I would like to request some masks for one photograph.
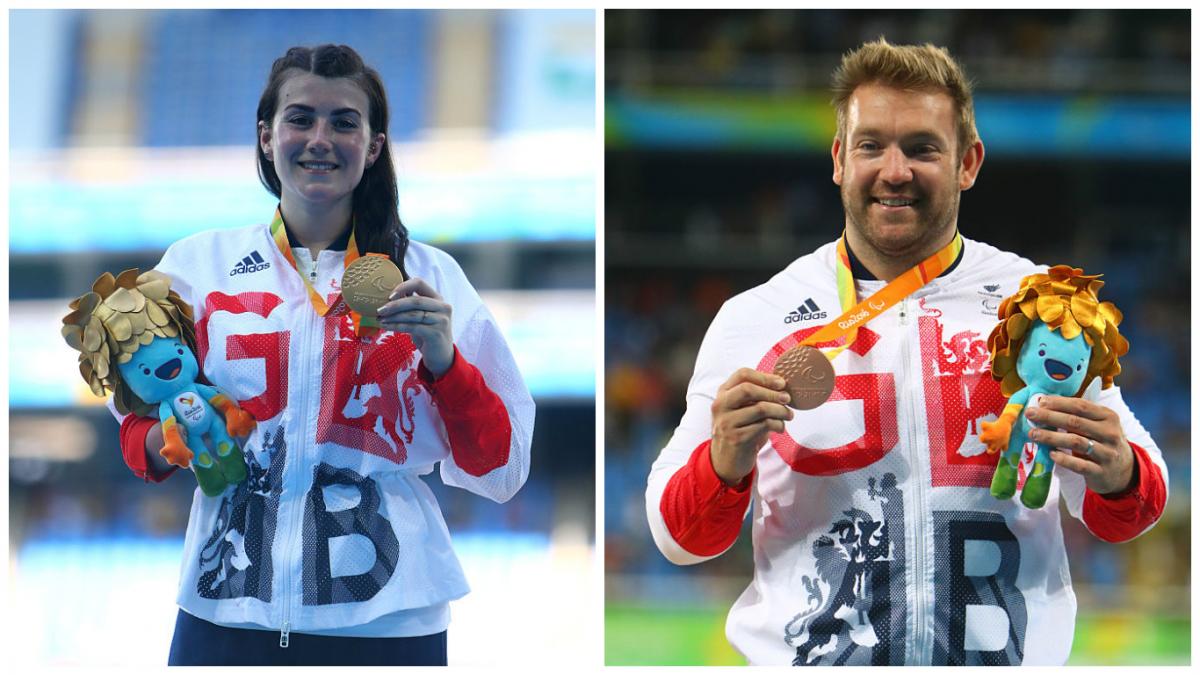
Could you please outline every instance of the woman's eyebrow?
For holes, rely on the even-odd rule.
[[[305,112],[313,113],[316,109],[313,107],[308,105],[297,103],[292,103],[285,106],[284,110],[296,109]],[[348,114],[354,114],[360,116],[362,116],[361,112],[354,108],[349,107],[333,110],[331,114],[335,115]]]

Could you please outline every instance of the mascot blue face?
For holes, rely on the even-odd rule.
[[[198,373],[198,364],[191,350],[180,339],[155,337],[150,344],[140,346],[129,362],[117,366],[122,378],[139,398],[148,403],[155,403],[166,399],[184,387],[193,384]]]
[[[1044,322],[1036,321],[1025,341],[1016,364],[1017,373],[1027,386],[1041,392],[1064,396],[1075,396],[1086,376],[1091,349],[1081,333],[1071,340],[1064,339],[1060,332],[1052,330]]]

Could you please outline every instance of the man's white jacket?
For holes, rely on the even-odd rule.
[[[996,418],[1006,403],[988,372],[987,336],[997,321],[998,302],[1015,291],[1022,277],[1046,269],[982,243],[965,239],[960,263],[863,327],[854,345],[835,358],[836,386],[832,399],[813,411],[799,412],[759,450],[751,485],[727,487],[715,475],[710,462],[711,406],[719,386],[740,366],[768,372],[782,353],[841,314],[835,280],[835,242],[801,258],[766,283],[729,300],[714,318],[700,349],[682,420],[650,471],[646,506],[653,538],[666,557],[677,564],[695,564],[719,555],[731,546],[752,500],[754,576],[730,611],[726,629],[729,640],[752,664],[1062,664],[1070,653],[1076,608],[1059,516],[1059,500],[1097,536],[1112,541],[1131,538],[1152,527],[1165,503],[1167,470],[1157,446],[1126,406],[1116,386],[1100,392],[1098,379],[1085,395],[1117,412],[1140,465],[1139,489],[1117,500],[1090,493],[1079,475],[1058,467],[1045,507],[1035,510],[990,496],[989,485],[997,460],[977,438],[980,422]],[[883,281],[857,281],[858,299],[866,298],[883,286]]]

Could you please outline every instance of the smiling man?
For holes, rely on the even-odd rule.
[[[884,279],[893,279],[951,241],[954,237],[961,191],[971,188],[983,162],[984,147],[975,134],[973,115],[962,123],[968,132],[956,134],[957,102],[945,92],[903,88],[875,82],[850,86],[867,75],[863,72],[843,72],[837,84],[835,103],[838,107],[839,132],[833,143],[834,182],[839,185],[846,216],[847,244],[865,266]]]
[[[1127,541],[1151,529],[1166,502],[1166,467],[1152,438],[1128,409],[1117,387],[1088,386],[1082,398],[1048,396],[1028,415],[1048,430],[1038,439],[1061,449],[1050,454],[1063,470],[1055,473],[1045,508],[1035,509],[992,497],[988,489],[997,460],[977,437],[979,424],[999,416],[1006,402],[989,372],[985,337],[998,322],[992,298],[1012,294],[1023,277],[1047,268],[959,234],[959,195],[974,185],[984,161],[984,147],[976,132],[970,87],[960,67],[945,50],[932,46],[892,46],[881,38],[847,54],[833,78],[838,130],[832,144],[833,180],[840,188],[845,213],[844,236],[798,259],[766,283],[729,300],[714,319],[700,349],[683,419],[651,470],[646,507],[654,539],[669,560],[690,565],[718,556],[731,546],[753,504],[754,579],[728,614],[727,637],[752,664],[837,665],[932,664],[1062,664],[1069,658],[1076,608],[1059,517],[1059,500],[1098,537],[1109,542]],[[841,307],[826,319],[788,321],[798,306]]]

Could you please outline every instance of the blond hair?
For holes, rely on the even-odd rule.
[[[1081,269],[1060,264],[1049,269],[1047,273],[1030,275],[1022,279],[1018,291],[1001,302],[998,311],[999,322],[988,337],[988,345],[992,356],[991,375],[1001,382],[1001,393],[1008,398],[1025,386],[1016,369],[1017,360],[1034,321],[1040,320],[1052,330],[1058,330],[1064,338],[1070,340],[1082,333],[1087,343],[1092,349],[1085,377],[1076,395],[1082,393],[1094,378],[1101,377],[1103,389],[1112,386],[1114,378],[1121,370],[1118,358],[1128,352],[1129,342],[1119,334],[1117,327],[1123,318],[1121,312],[1110,302],[1098,302],[1097,292],[1105,284],[1095,275],[1084,275]]]
[[[880,84],[904,90],[941,92],[949,95],[955,105],[957,113],[957,155],[960,159],[967,149],[978,141],[973,105],[971,86],[961,67],[946,49],[927,43],[923,45],[892,45],[881,37],[873,42],[868,42],[844,55],[841,63],[833,75],[832,90],[834,95],[831,102],[836,111],[837,137],[844,149],[847,123],[847,110],[850,97],[858,87],[869,84]]]
[[[196,348],[192,309],[170,286],[170,278],[161,272],[150,270],[141,274],[134,268],[126,270],[116,277],[106,271],[97,279],[91,291],[70,302],[71,313],[63,318],[62,334],[68,345],[80,352],[79,361],[80,373],[95,395],[102,396],[111,391],[114,395],[113,402],[119,413],[153,416],[158,408],[140,399],[121,378],[117,365],[128,363],[140,346],[148,344],[156,337],[180,339],[195,354]]]

